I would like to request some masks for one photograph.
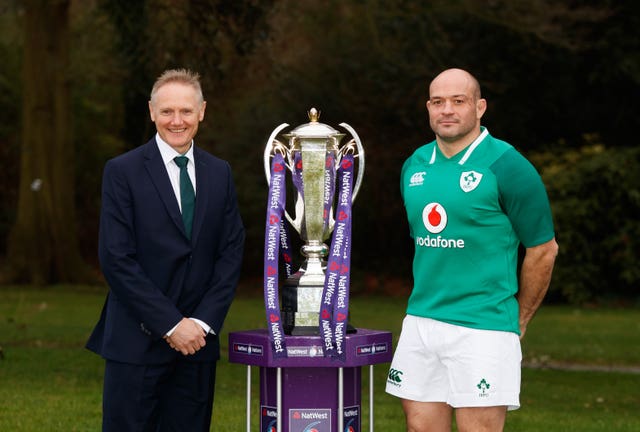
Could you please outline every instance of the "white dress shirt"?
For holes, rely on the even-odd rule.
[[[194,195],[196,191],[196,185],[195,166],[193,152],[194,145],[192,140],[191,146],[185,154],[181,154],[176,151],[159,136],[157,133],[155,138],[172,186],[179,207],[181,212],[180,179],[180,169],[173,158],[180,156],[184,156],[188,158],[187,170],[194,189]],[[196,318],[188,317],[192,320],[196,322],[208,333],[215,334],[215,333],[208,324]],[[178,323],[166,333],[167,338],[172,335],[179,323]]]
[[[184,156],[188,158],[187,170],[195,193],[196,193],[196,183],[195,168],[193,152],[193,140],[189,149],[185,154],[181,154],[174,150],[170,145],[163,141],[159,134],[156,134],[156,141],[164,163],[181,212],[182,211],[181,206],[180,183],[180,169],[173,158],[180,156]]]

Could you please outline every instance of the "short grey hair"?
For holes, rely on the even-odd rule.
[[[200,102],[204,102],[204,99],[200,82],[200,75],[197,73],[187,69],[181,68],[183,69],[173,69],[165,70],[156,80],[152,88],[150,98],[152,102],[160,87],[169,83],[179,83],[191,86],[196,92]]]

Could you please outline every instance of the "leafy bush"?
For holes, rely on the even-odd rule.
[[[608,148],[596,143],[598,137],[586,137],[588,144],[581,148],[542,153],[531,157],[533,163],[542,168],[541,173],[549,194],[554,214],[557,238],[560,248],[549,296],[553,300],[567,300],[573,303],[619,300],[639,300],[640,270],[637,260],[637,253],[640,249],[640,147]]]

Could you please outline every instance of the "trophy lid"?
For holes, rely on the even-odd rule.
[[[289,139],[294,138],[316,138],[335,137],[339,137],[344,135],[329,125],[319,122],[320,112],[315,108],[311,108],[308,112],[310,122],[305,124],[300,125],[284,136]]]

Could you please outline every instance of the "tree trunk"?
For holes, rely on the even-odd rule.
[[[69,0],[25,0],[24,33],[22,136],[19,191],[17,217],[9,236],[5,276],[6,282],[44,284],[68,282],[72,283],[87,281],[89,274],[88,268],[80,256],[77,239],[74,194],[74,152],[71,131],[69,65]]]

